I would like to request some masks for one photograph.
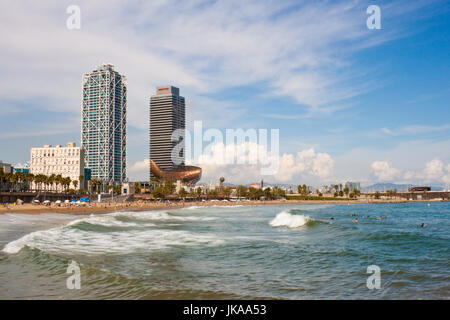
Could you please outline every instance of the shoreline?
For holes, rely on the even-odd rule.
[[[369,201],[355,200],[342,200],[338,201],[334,200],[288,200],[284,201],[278,200],[262,201],[254,200],[252,201],[228,202],[219,201],[215,202],[203,202],[199,201],[189,202],[177,202],[171,203],[161,202],[147,203],[141,202],[110,204],[100,204],[96,203],[90,206],[64,207],[25,204],[20,206],[18,205],[0,206],[0,215],[9,213],[14,214],[40,214],[45,213],[66,214],[89,215],[95,213],[100,213],[104,214],[121,211],[132,211],[169,210],[197,206],[213,207],[214,206],[244,206],[267,205],[314,204],[339,204],[343,205],[358,204],[400,203],[421,202],[437,202],[420,200],[415,201],[399,200],[373,200]]]

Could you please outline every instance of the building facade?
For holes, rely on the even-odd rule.
[[[49,176],[53,174],[56,175],[60,175],[63,177],[70,177],[71,181],[70,188],[78,189],[85,188],[84,177],[85,161],[84,163],[85,153],[83,147],[77,147],[75,143],[71,142],[65,147],[58,145],[54,146],[50,145],[45,145],[42,147],[37,147],[31,148],[30,173],[35,175],[42,174]],[[78,181],[76,188],[73,181]],[[80,176],[82,176],[81,182],[80,180]]]
[[[345,187],[349,189],[349,192],[354,192],[352,191],[357,190],[361,191],[361,189],[360,182],[346,182],[345,185]]]
[[[4,173],[7,173],[12,174],[14,169],[12,165],[7,163],[3,163],[0,159],[0,169],[2,169]]]
[[[151,96],[150,103],[150,159],[154,161],[161,170],[170,170],[180,166],[184,166],[185,160],[184,146],[185,112],[185,98],[179,95],[179,89],[172,86],[167,86],[163,87],[157,87],[155,95]],[[172,133],[179,128],[184,130],[178,137],[176,141],[172,141]],[[152,178],[156,176],[150,171],[150,177]],[[181,149],[174,149],[176,146],[181,147]]]
[[[0,160],[0,171],[2,171],[4,175],[5,174],[12,174],[14,173],[14,169],[12,165],[8,163],[5,163]],[[8,183],[6,183],[5,179],[2,178],[0,174],[0,192],[3,191],[9,191],[10,189],[10,187]]]
[[[85,150],[85,159],[86,167],[91,168],[91,178],[100,180],[104,186],[126,181],[126,160],[127,90],[126,77],[114,70],[114,66],[110,64],[102,64],[95,70],[84,75],[83,80],[81,139],[82,146]]]

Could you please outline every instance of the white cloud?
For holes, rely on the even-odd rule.
[[[450,183],[450,164],[445,167],[442,161],[438,158],[434,158],[426,163],[424,169],[420,170],[411,170],[405,171],[400,169],[394,168],[390,162],[386,161],[376,161],[372,163],[371,167],[373,175],[380,181],[386,181],[406,183]]]
[[[446,124],[442,125],[435,126],[419,125],[412,125],[401,127],[397,129],[393,129],[383,128],[380,130],[384,133],[388,135],[394,136],[411,135],[423,134],[450,130],[450,124]]]
[[[203,170],[203,181],[216,180],[221,176],[225,176],[229,182],[238,183],[248,183],[254,181],[258,181],[262,178],[275,182],[291,183],[295,183],[302,179],[306,179],[309,181],[318,181],[328,178],[333,172],[334,162],[330,155],[323,153],[316,153],[314,149],[302,150],[296,154],[286,153],[279,156],[272,154],[262,146],[254,143],[246,142],[242,145],[225,145],[220,143],[212,146],[209,153],[204,154],[200,157],[198,162]],[[273,175],[262,175],[260,169],[267,166],[277,160],[279,162],[278,169]],[[234,163],[227,164],[226,157],[227,154],[235,154],[235,147],[245,149],[245,152],[239,155]],[[254,158],[257,154],[258,158]]]
[[[383,181],[392,181],[398,177],[400,173],[400,170],[393,167],[392,168],[392,164],[386,161],[376,161],[371,164],[371,168],[372,172],[378,180]]]
[[[429,180],[437,180],[441,178],[442,178],[444,171],[444,166],[441,160],[437,158],[435,158],[427,163],[424,170],[425,178]]]
[[[149,179],[149,169],[150,163],[149,159],[143,159],[145,160],[135,162],[131,167],[129,167],[127,172],[128,176],[131,181],[145,181]]]
[[[382,33],[370,33],[364,27],[364,18],[360,3],[317,1],[300,3],[296,1],[230,1],[213,2],[191,1],[129,1],[125,2],[79,1],[81,12],[81,30],[68,30],[65,23],[67,2],[2,1],[0,5],[0,29],[4,30],[0,47],[2,51],[0,83],[0,98],[14,100],[45,97],[50,100],[44,107],[52,110],[78,112],[80,107],[82,74],[90,71],[99,63],[110,62],[116,65],[117,70],[127,76],[129,87],[129,124],[144,129],[148,124],[146,115],[149,97],[157,85],[173,84],[181,87],[182,93],[194,100],[206,93],[212,93],[238,86],[265,83],[265,94],[289,96],[315,110],[333,110],[332,104],[368,90],[360,85],[362,77],[368,77],[369,70],[355,71],[351,56],[354,51],[391,39],[394,35],[386,31]],[[224,112],[223,105],[200,105],[203,111],[213,110]],[[400,14],[390,7],[391,16]],[[416,7],[408,3],[407,8]]]
[[[318,182],[329,177],[332,174],[334,162],[330,155],[323,153],[316,153],[314,149],[309,149],[301,151],[296,154],[282,154],[278,159],[279,163],[279,167],[274,175],[261,175],[260,167],[265,167],[277,157],[266,150],[261,146],[253,143],[245,142],[244,145],[225,145],[220,143],[212,145],[210,152],[202,154],[196,163],[190,162],[187,164],[194,165],[199,165],[202,169],[202,181],[206,182],[211,181],[217,181],[221,176],[225,177],[227,182],[234,183],[249,183],[263,179],[270,182],[289,183],[297,183],[301,182],[314,181]],[[129,171],[130,180],[144,180],[148,175],[149,163],[149,159],[144,159],[133,164]],[[235,154],[235,147],[242,147],[246,150],[243,154],[239,154],[231,164],[227,164],[226,157],[227,153]],[[265,162],[262,164],[254,159],[256,163],[251,163],[252,154],[258,154],[260,151]]]

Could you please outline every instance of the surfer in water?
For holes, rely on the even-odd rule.
[[[422,222],[420,226],[423,228],[426,226],[425,223]]]

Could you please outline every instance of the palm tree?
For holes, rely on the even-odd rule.
[[[75,180],[72,182],[74,186],[75,191],[76,190],[78,185],[78,181],[76,180]]]
[[[70,177],[66,177],[64,181],[65,183],[65,190],[67,193],[67,190],[70,186],[71,182],[71,178]]]
[[[223,192],[224,196],[228,199],[229,199],[232,191],[231,187],[224,187]]]
[[[348,187],[345,187],[343,190],[344,194],[348,197],[350,191]]]
[[[63,183],[63,178],[61,174],[58,174],[55,179],[57,189],[58,189],[58,185],[61,185],[62,187]]]
[[[12,183],[12,187],[13,191],[15,191],[19,180],[19,172],[16,172],[12,174],[10,180]]]
[[[184,187],[183,187],[179,190],[178,194],[180,198],[185,198],[187,195],[188,194]]]
[[[198,198],[200,198],[202,194],[202,190],[201,187],[198,187],[196,190],[196,191]]]
[[[34,174],[30,173],[26,174],[26,181],[28,182],[28,186],[30,190],[31,192],[32,190],[31,191],[32,188],[31,187],[35,177]]]
[[[308,190],[306,185],[304,183],[302,186],[302,194],[306,196],[307,194],[308,196]]]
[[[45,188],[46,186],[46,191],[49,191],[49,187],[51,184],[50,178],[49,176],[45,176],[44,182]]]
[[[79,181],[78,179],[80,186],[80,190],[85,188],[84,187],[83,185],[85,184],[83,183],[84,181],[84,175],[80,175],[79,177]]]
[[[153,189],[152,194],[155,199],[164,199],[167,194],[165,188],[161,186],[158,186]]]
[[[193,198],[197,197],[197,194],[195,190],[193,189],[192,189],[189,194],[189,197]]]
[[[34,183],[35,191],[39,191],[39,185],[40,175],[38,174],[37,173],[34,177]]]
[[[208,197],[211,198],[217,198],[218,194],[218,191],[216,190],[210,190],[208,193]]]
[[[134,182],[134,185],[135,193],[140,193],[140,183],[138,182]]]
[[[245,197],[247,196],[247,187],[243,186],[244,185],[239,185],[236,190],[238,198]]]
[[[0,168],[0,191],[2,191],[2,185],[5,184],[5,174],[3,168]]]
[[[99,186],[100,182],[99,180],[94,178],[94,179],[91,180],[90,183],[91,192],[93,192],[93,188],[97,193],[97,187]]]

